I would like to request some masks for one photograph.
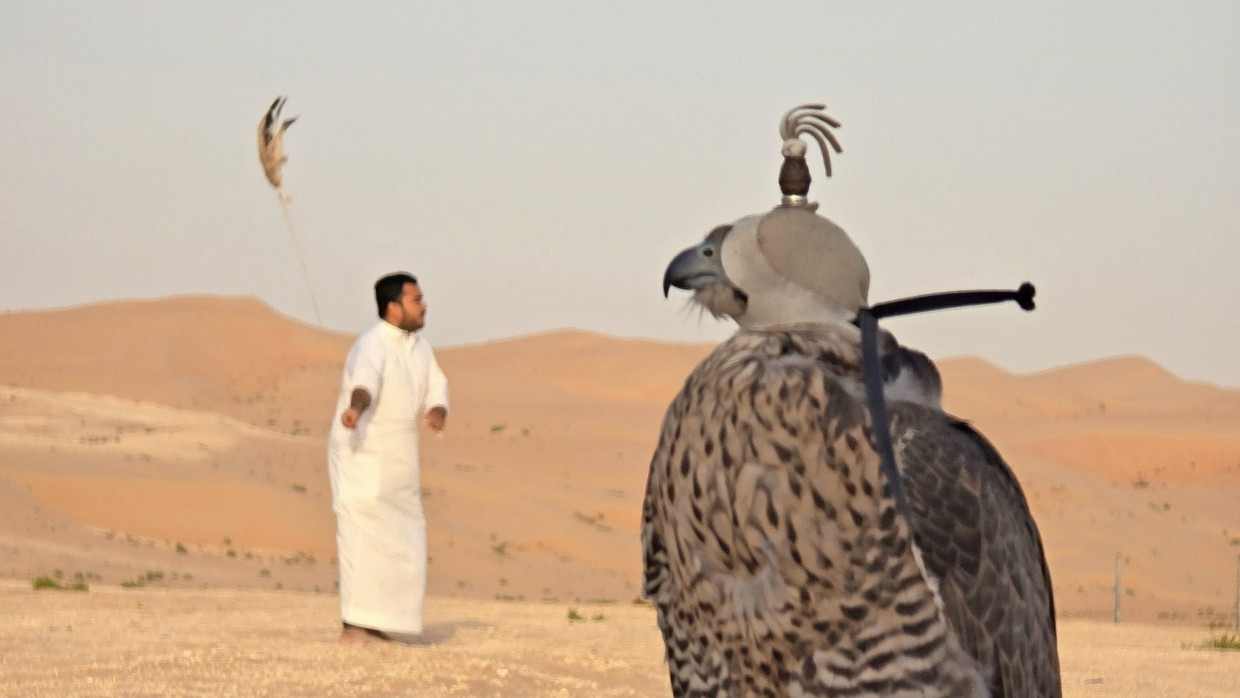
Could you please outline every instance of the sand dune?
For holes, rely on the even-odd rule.
[[[153,301],[122,302],[35,313],[11,313],[0,317],[0,384],[58,392],[69,391],[115,396],[228,415],[265,427],[290,428],[295,421],[325,423],[331,406],[302,399],[301,390],[316,390],[339,383],[338,368],[352,338],[290,321],[253,298],[180,297]]]
[[[0,316],[0,574],[25,581],[42,574],[79,572],[102,583],[139,582],[149,585],[255,587],[331,591],[334,545],[323,449],[341,363],[352,337],[302,326],[252,299],[182,297]],[[710,347],[616,338],[576,331],[558,331],[479,345],[439,348],[438,355],[452,385],[453,409],[445,438],[424,440],[423,485],[429,521],[432,595],[556,602],[629,601],[638,593],[638,516],[648,461],[667,402]],[[995,442],[1020,477],[1043,532],[1061,615],[1110,617],[1114,556],[1125,556],[1125,615],[1136,620],[1200,622],[1229,610],[1240,532],[1240,391],[1184,382],[1143,357],[1121,357],[1017,377],[977,357],[942,360],[948,410],[975,423]]]

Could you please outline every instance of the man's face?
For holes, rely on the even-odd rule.
[[[401,329],[410,332],[418,331],[424,326],[427,307],[422,292],[417,284],[411,283],[405,283],[402,288],[400,299],[395,304],[399,307],[395,318],[397,326]]]

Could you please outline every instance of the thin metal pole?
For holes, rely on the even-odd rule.
[[[1122,554],[1117,553],[1115,561],[1115,576],[1114,599],[1114,623],[1119,624],[1121,620],[1121,605],[1122,583]]]

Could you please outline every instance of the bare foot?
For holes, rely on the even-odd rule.
[[[380,631],[346,624],[343,628],[338,641],[341,644],[361,644],[391,642],[391,637]]]

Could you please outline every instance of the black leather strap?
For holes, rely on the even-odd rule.
[[[878,318],[888,317],[960,307],[1001,302],[1011,300],[1017,302],[1022,309],[1029,311],[1034,309],[1035,287],[1026,281],[1016,290],[985,290],[941,293],[918,296],[878,304],[870,308],[860,310],[854,323],[860,327],[863,373],[868,409],[870,413],[874,445],[880,459],[880,469],[887,480],[890,494],[895,501],[897,512],[911,524],[911,513],[900,475],[895,461],[890,429],[890,420],[884,395],[882,370],[878,347]]]

